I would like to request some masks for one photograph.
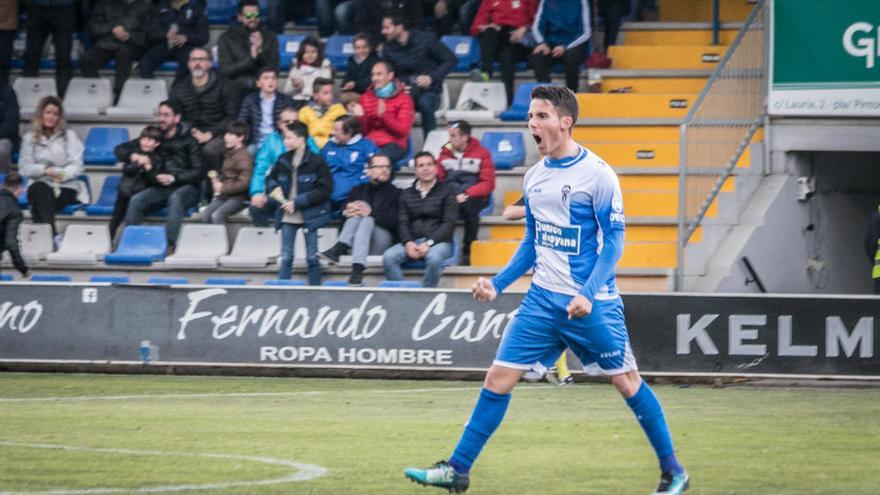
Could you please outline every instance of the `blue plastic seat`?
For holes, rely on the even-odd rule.
[[[34,282],[71,282],[73,278],[69,275],[55,274],[36,274],[32,275],[30,280]]]
[[[86,206],[85,210],[87,215],[111,215],[113,210],[117,195],[117,190],[121,177],[117,175],[106,177],[101,189],[100,195],[96,202],[90,205]]]
[[[7,274],[3,273],[5,274],[0,274],[0,281],[11,281],[13,280],[13,276],[9,274]]]
[[[280,70],[284,71],[288,70],[292,62],[295,58],[301,42],[305,39],[305,35],[282,35],[278,35],[280,64]]]
[[[407,141],[406,156],[394,164],[394,170],[397,171],[403,168],[408,166],[414,155],[413,147],[414,148],[413,142],[412,135],[410,134]]]
[[[348,60],[353,54],[353,43],[351,35],[346,35],[336,34],[328,38],[325,47],[325,55],[337,71],[346,71]]]
[[[148,279],[147,283],[153,285],[186,285],[190,283],[187,278],[161,277],[157,277],[155,276]]]
[[[236,14],[237,8],[237,2],[234,0],[207,0],[206,11],[208,18],[210,24],[220,24],[225,25],[230,24],[232,17]]]
[[[455,265],[457,264],[459,255],[458,250],[458,242],[456,238],[453,238],[452,245],[452,252],[449,258],[447,258],[442,264],[443,268]],[[405,262],[400,266],[404,269],[424,270],[427,265],[423,258],[419,260],[413,260]]]
[[[213,277],[205,278],[204,285],[246,285],[247,283],[245,278],[231,278]]]
[[[491,131],[484,133],[481,144],[490,151],[496,169],[507,170],[524,165],[526,156],[524,140],[521,132],[508,132]]]
[[[378,287],[383,288],[422,288],[421,283],[416,281],[402,280],[403,281],[382,280],[378,285]]]
[[[105,264],[113,264],[149,266],[154,262],[164,260],[167,250],[167,240],[164,226],[137,226],[125,226],[118,248],[114,252],[105,256]]]
[[[129,141],[129,133],[127,128],[123,127],[94,127],[89,130],[84,147],[83,162],[90,165],[113,165],[117,163],[113,148],[120,144]]]
[[[90,282],[98,283],[102,283],[125,284],[130,283],[130,279],[126,276],[103,276],[98,275],[90,277]]]
[[[494,212],[494,192],[489,197],[487,206],[482,210],[480,211],[479,215],[480,217],[489,216]]]
[[[454,71],[466,72],[478,64],[480,60],[480,55],[479,44],[476,39],[470,36],[450,35],[442,36],[441,40],[453,53],[458,61]]]
[[[60,212],[60,214],[70,215],[85,208],[87,206],[82,204],[77,203],[65,206]],[[83,174],[77,177],[77,180],[83,183],[85,188],[88,192],[89,197],[91,197],[91,189],[89,180],[87,175]]]
[[[518,121],[527,120],[528,116],[528,111],[531,99],[531,93],[534,88],[540,85],[551,85],[547,83],[528,82],[524,82],[517,85],[512,103],[509,109],[500,114],[501,121]]]
[[[264,281],[264,286],[305,286],[306,284],[303,280],[289,280],[273,279],[269,279]]]
[[[346,281],[340,280],[329,280],[322,283],[322,286],[329,287],[348,287],[349,285]]]

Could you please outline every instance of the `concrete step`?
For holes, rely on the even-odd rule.
[[[705,85],[708,79],[706,78],[643,78],[609,77],[601,80],[601,91],[604,93],[610,93],[621,89],[630,88],[630,93],[641,94],[688,93],[699,93]]]
[[[659,20],[669,22],[688,22],[711,21],[713,14],[713,2],[708,0],[676,0],[659,2]],[[741,22],[746,19],[754,6],[756,0],[719,0],[719,17],[722,22]]]
[[[691,46],[687,45],[677,46],[636,46],[619,45],[609,47],[608,55],[613,59],[614,67],[618,69],[714,69],[726,51],[727,46]]]
[[[630,166],[637,167],[677,167],[679,163],[679,144],[672,142],[647,142],[633,143],[627,142],[619,143],[597,142],[583,142],[582,144],[615,168],[618,169]]]
[[[665,118],[682,118],[686,116],[697,95],[693,93],[663,94],[604,94],[580,93],[577,96],[579,107],[579,118],[644,118],[648,119]]]
[[[659,46],[663,45],[686,46],[707,46],[713,44],[713,35],[711,27],[699,29],[640,30],[627,30],[622,32],[622,44],[629,46]],[[732,43],[738,33],[738,29],[724,29],[719,31],[719,44],[728,45]]]
[[[678,143],[680,138],[680,131],[677,125],[640,125],[636,124],[628,125],[622,123],[618,125],[577,125],[573,130],[573,138],[591,149],[598,142],[612,142],[616,143],[631,142],[650,142],[655,143],[659,142]]]

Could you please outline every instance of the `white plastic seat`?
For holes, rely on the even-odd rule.
[[[274,228],[245,227],[240,229],[230,254],[219,258],[220,265],[225,267],[246,268],[262,268],[273,262],[280,256],[281,246],[281,239],[280,232],[276,232]]]
[[[22,255],[26,262],[31,263],[46,259],[47,255],[54,251],[54,246],[51,225],[47,224],[26,224],[22,223],[19,228],[19,236],[20,248]]]
[[[111,251],[111,242],[108,225],[78,224],[71,224],[66,228],[62,242],[57,252],[48,254],[46,258],[49,265],[95,265],[102,261],[105,255]]]
[[[12,85],[18,99],[20,115],[24,118],[32,116],[40,100],[47,96],[58,96],[57,87],[54,78],[47,78],[39,77],[35,78],[23,77],[18,77]]]
[[[168,90],[166,81],[161,79],[128,79],[125,83],[118,101],[118,105],[107,108],[107,115],[148,116],[152,116],[160,103],[168,98]]]
[[[196,224],[186,224],[182,228],[175,252],[172,256],[166,257],[165,265],[176,268],[216,268],[220,257],[226,255],[229,249],[226,225]]]
[[[447,129],[434,129],[426,137],[421,151],[429,151],[436,160],[438,158],[442,147],[449,142],[449,135]]]
[[[337,228],[322,228],[318,230],[318,253],[330,249],[337,242],[338,232]],[[294,251],[294,266],[307,266],[307,255],[303,230],[299,229],[295,238]]]
[[[70,116],[93,116],[105,113],[107,109],[113,105],[112,82],[107,78],[80,78],[76,77],[71,79],[64,97],[65,113]]]
[[[491,121],[497,118],[501,113],[507,109],[507,99],[504,85],[500,82],[466,82],[463,86],[455,108],[447,111],[445,115],[447,121],[461,120],[474,121]]]

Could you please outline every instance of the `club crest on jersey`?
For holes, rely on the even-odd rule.
[[[569,196],[571,191],[571,189],[570,185],[566,185],[562,188],[561,193],[562,201],[563,203],[567,202]]]

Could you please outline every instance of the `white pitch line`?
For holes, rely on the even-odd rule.
[[[247,486],[262,486],[307,481],[323,476],[327,473],[327,468],[315,465],[296,462],[271,457],[208,453],[186,452],[144,451],[138,450],[106,448],[96,448],[34,443],[35,444],[0,440],[0,445],[5,446],[27,448],[130,455],[177,457],[199,457],[245,461],[289,467],[296,471],[279,478],[248,481],[238,481],[198,484],[165,485],[136,488],[114,488],[58,489],[39,491],[0,492],[0,495],[98,495],[120,493],[165,493],[198,490],[215,490]]]

